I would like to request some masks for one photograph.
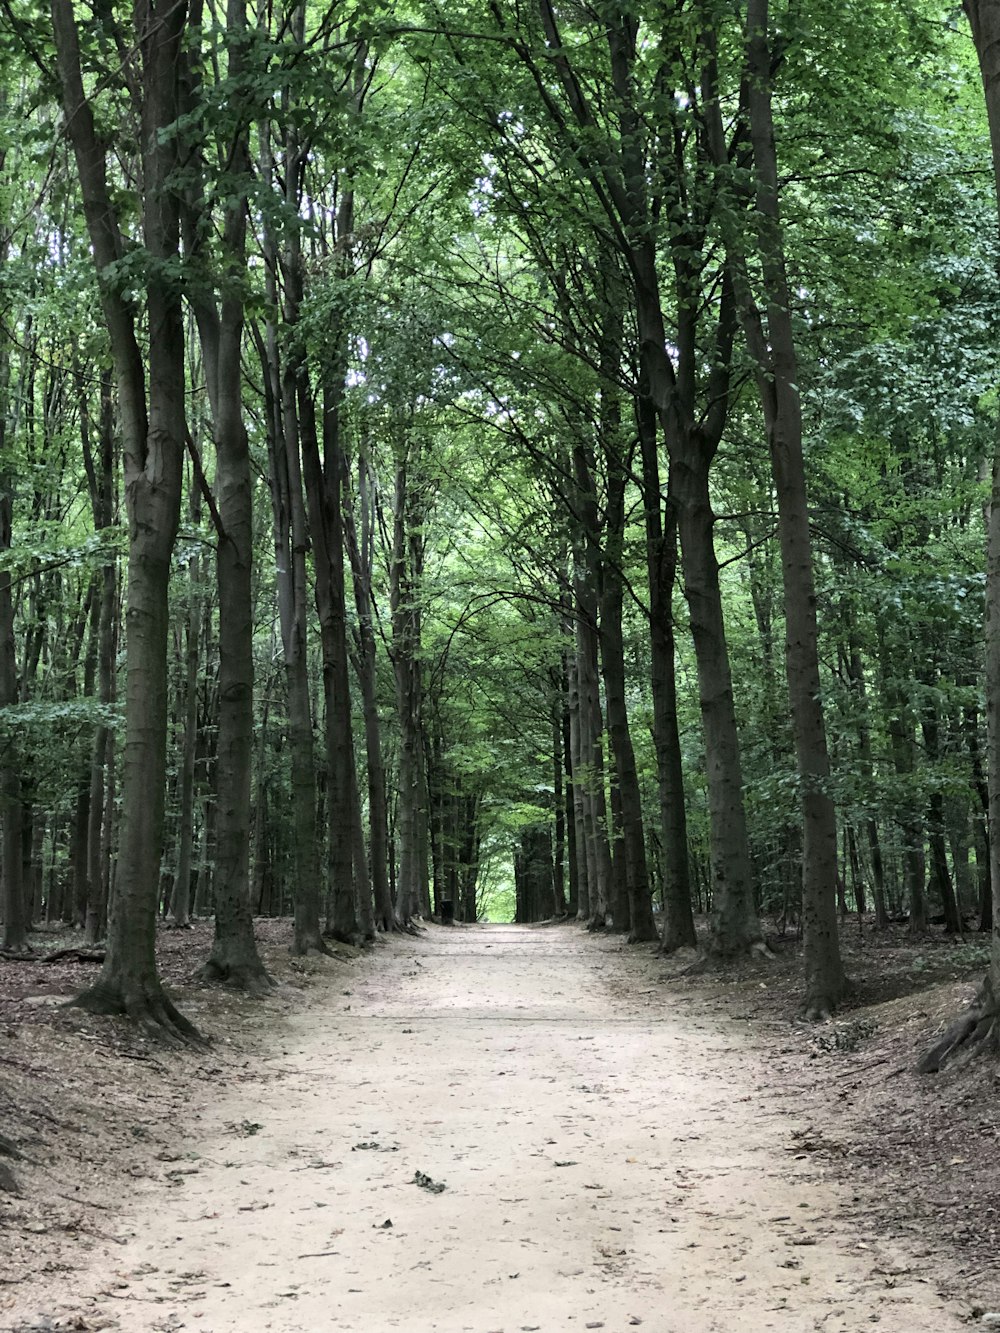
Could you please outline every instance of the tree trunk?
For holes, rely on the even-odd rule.
[[[835,812],[828,790],[830,771],[820,685],[816,603],[802,444],[802,423],[796,352],[779,209],[777,164],[772,115],[768,0],[749,0],[746,21],[747,74],[745,88],[755,172],[755,201],[767,330],[765,338],[760,311],[752,298],[749,279],[741,257],[733,255],[748,346],[754,361],[760,390],[777,497],[786,626],[785,655],[788,692],[796,754],[803,827],[803,907],[805,982],[804,1012],[811,1017],[827,1017],[842,998],[846,985],[840,954],[836,915],[837,839]]]
[[[361,457],[358,466],[358,497],[361,513],[360,541],[356,524],[349,506],[345,511],[345,532],[352,573],[357,619],[355,666],[361,692],[366,747],[369,820],[370,871],[375,901],[375,920],[377,929],[391,931],[395,925],[389,877],[388,816],[385,772],[382,754],[381,726],[376,691],[376,641],[372,616],[373,517],[367,460]]]
[[[581,713],[576,654],[567,651],[568,708],[570,729],[570,772],[569,787],[571,792],[574,860],[576,869],[577,906],[576,919],[584,922],[590,918],[590,891],[591,877],[594,873],[587,835],[585,812],[585,779],[583,769],[583,741],[581,731]]]
[[[993,890],[992,931],[990,966],[975,1006],[959,1019],[918,1063],[921,1072],[933,1072],[967,1043],[987,1042],[993,1051],[997,1050],[1000,1015],[1000,434],[994,452],[990,505],[987,512],[987,563],[985,636],[987,724],[986,765],[989,787],[989,814],[990,876]],[[963,6],[971,24],[983,81],[988,116],[997,201],[1000,208],[1000,0],[964,0]]]
[[[321,931],[322,882],[316,814],[317,802],[313,724],[308,665],[307,553],[308,535],[302,484],[297,394],[302,359],[290,350],[283,360],[277,320],[269,317],[263,340],[258,337],[268,414],[267,434],[278,606],[286,684],[292,820],[294,926],[292,952],[297,955],[329,952]],[[303,295],[303,271],[299,231],[289,228],[284,252],[279,256],[278,242],[268,226],[264,226],[265,286],[272,310],[279,308],[278,271],[284,274],[282,313],[286,328],[294,328],[299,319]],[[293,125],[286,130],[282,167],[284,200],[289,216],[298,215],[303,156]],[[266,185],[277,185],[266,126],[261,128],[262,172]],[[294,41],[303,40],[304,6],[294,9],[289,23]]]
[[[330,903],[325,934],[346,943],[355,943],[359,930],[355,894],[355,859],[351,787],[354,762],[346,628],[342,519],[342,458],[330,434],[335,428],[329,417],[334,404],[327,402],[324,412],[324,446],[325,460],[321,460],[314,405],[309,384],[302,378],[299,383],[299,415],[303,474],[314,554],[315,592],[323,658],[324,734],[329,798],[327,816]]]
[[[198,734],[198,679],[202,609],[200,591],[201,563],[199,554],[195,553],[189,558],[187,583],[188,613],[185,633],[184,684],[184,736],[180,769],[179,824],[177,862],[171,897],[170,912],[175,928],[185,929],[190,927],[192,861],[194,837],[195,774]],[[201,517],[200,492],[193,480],[190,490],[191,523],[197,527]]]
[[[262,995],[274,984],[259,955],[253,931],[250,871],[254,715],[252,573],[253,547],[253,511],[249,448],[242,407],[242,346],[245,314],[242,282],[246,264],[246,182],[250,176],[249,129],[239,104],[233,104],[238,118],[230,140],[219,145],[231,175],[223,210],[219,300],[197,288],[190,296],[199,330],[213,429],[216,463],[214,519],[218,544],[216,566],[219,610],[218,743],[216,769],[215,930],[212,949],[199,974],[204,979]],[[227,76],[236,88],[245,76],[246,0],[227,0],[226,26],[229,37]],[[195,188],[193,234],[204,230],[202,190]],[[192,5],[192,25],[200,24],[200,0]],[[200,71],[194,69],[192,82],[197,91]]]
[[[754,904],[742,790],[743,782],[730,667],[722,609],[719,573],[713,542],[714,517],[709,498],[709,459],[704,448],[694,442],[684,448],[675,438],[670,459],[682,556],[684,583],[695,653],[706,757],[710,835],[713,952],[724,958],[748,953],[762,938]]]
[[[672,602],[677,560],[676,506],[668,499],[665,525],[662,518],[655,406],[641,393],[636,405],[642,466],[647,569],[650,604],[650,641],[654,747],[656,752],[661,834],[664,920],[660,946],[665,954],[697,946],[693,914],[682,756],[677,713],[674,625]]]
[[[398,813],[397,825],[399,857],[395,910],[397,926],[408,927],[414,915],[420,911],[422,891],[421,849],[425,844],[419,827],[426,814],[422,799],[423,730],[422,725],[422,677],[419,657],[421,631],[418,599],[423,550],[419,509],[412,494],[412,484],[405,455],[397,460],[393,523],[393,541],[390,574],[390,597],[392,616],[392,649],[400,736]]]
[[[179,260],[178,209],[171,179],[177,165],[178,139],[167,132],[177,118],[179,54],[187,14],[184,0],[150,0],[137,7],[137,38],[142,80],[141,133],[144,241],[153,262],[145,282],[148,329],[148,390],[131,310],[109,279],[108,269],[122,259],[123,245],[107,184],[105,157],[85,93],[72,0],[52,0],[52,19],[68,132],[73,145],[116,372],[125,464],[129,533],[126,669],[126,725],[119,857],[105,963],[97,981],[76,1003],[95,1012],[126,1012],[151,1029],[181,1040],[197,1040],[198,1034],[166,998],[157,974],[154,947],[160,859],[162,854],[167,727],[167,680],[168,592],[171,558],[179,519],[185,427],[185,375],[180,291],[170,273]]]
[[[78,776],[76,799],[71,824],[71,842],[70,859],[72,870],[72,884],[66,916],[80,929],[85,926],[88,891],[88,835],[91,794],[89,755]],[[83,697],[93,698],[96,684],[100,616],[100,574],[94,573],[87,592],[90,606],[89,627],[84,668]],[[46,913],[51,921],[51,904]],[[81,403],[82,420],[86,420]]]
[[[609,734],[621,807],[622,835],[627,893],[628,920],[615,924],[627,929],[630,942],[657,940],[647,869],[640,786],[628,720],[622,628],[622,584],[617,564],[621,555],[620,550],[610,550],[601,607],[601,649]]]
[[[2,837],[2,871],[3,949],[18,953],[27,951],[29,923],[22,871],[22,827],[23,809],[21,789],[20,768],[15,746],[15,733],[12,729],[3,739],[4,754],[0,766],[0,833]],[[0,568],[0,707],[7,708],[18,702],[18,687],[13,604],[10,570]],[[0,485],[0,553],[11,548],[13,475],[5,469]]]
[[[552,752],[554,819],[555,831],[553,853],[553,914],[557,917],[565,916],[567,911],[565,888],[566,847],[567,824],[564,780],[565,770],[563,750],[562,695],[557,692],[552,703]]]

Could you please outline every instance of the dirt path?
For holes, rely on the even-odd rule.
[[[169,1189],[161,1181],[133,1199],[122,1229],[128,1245],[109,1248],[106,1269],[81,1278],[77,1295],[98,1292],[85,1325],[148,1333],[183,1329],[214,1333],[506,1333],[645,1328],[657,1333],[805,1332],[942,1333],[961,1324],[901,1255],[838,1220],[849,1201],[813,1158],[787,1151],[795,1125],[768,1100],[759,1059],[736,1026],[698,1015],[646,1016],[634,969],[614,945],[570,930],[487,927],[434,932],[381,951],[375,965],[360,964],[325,1013],[314,1006],[285,1023],[271,1052],[205,1114]],[[418,1171],[447,1186],[440,1194],[412,1183]]]

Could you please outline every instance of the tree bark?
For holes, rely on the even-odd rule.
[[[609,469],[606,553],[600,620],[601,657],[605,690],[609,736],[621,809],[622,835],[627,897],[627,920],[615,921],[618,928],[627,929],[629,942],[657,940],[647,869],[641,795],[634,751],[628,719],[622,626],[623,604],[621,561],[623,557],[625,471],[620,467],[616,476]]]
[[[2,872],[3,948],[13,953],[25,953],[28,949],[28,929],[30,924],[25,898],[22,865],[23,808],[19,765],[15,743],[15,733],[12,727],[3,739],[3,753],[0,765],[0,833],[2,837]],[[9,708],[18,701],[18,683],[15,641],[14,611],[10,569],[0,569],[0,707]],[[0,553],[11,548],[13,500],[13,474],[5,467],[0,482]]]
[[[373,512],[367,459],[362,456],[358,463],[358,500],[361,516],[360,538],[350,505],[345,511],[345,532],[352,573],[357,619],[355,664],[361,693],[366,747],[369,820],[370,871],[375,903],[375,922],[378,929],[389,932],[395,925],[389,877],[388,816],[385,771],[382,753],[381,723],[376,692],[376,640],[372,616]]]
[[[180,768],[178,817],[179,823],[177,861],[170,905],[170,912],[175,928],[184,929],[190,927],[192,865],[194,838],[195,775],[198,735],[198,680],[202,610],[200,591],[201,567],[200,555],[196,552],[189,558],[187,583],[188,613],[184,634],[184,735]],[[200,494],[197,484],[192,484],[190,491],[191,521],[195,526],[201,521]]]
[[[263,339],[258,341],[268,408],[268,455],[278,603],[286,684],[292,806],[293,886],[293,954],[329,953],[321,932],[322,880],[319,855],[315,753],[308,664],[307,554],[309,541],[302,483],[297,381],[303,372],[300,356],[290,349],[283,358],[277,318],[268,318]],[[299,229],[289,227],[283,253],[269,226],[264,226],[265,286],[272,310],[279,308],[279,270],[285,279],[280,304],[285,329],[293,331],[299,319],[303,295],[303,270]],[[289,216],[297,215],[304,157],[293,122],[286,127],[281,168],[284,202]],[[267,126],[261,128],[262,172],[266,184],[277,187]],[[294,41],[303,40],[304,6],[298,5],[289,20]]]
[[[421,908],[421,881],[427,870],[420,867],[421,846],[426,846],[419,828],[426,815],[423,788],[422,672],[419,658],[421,633],[419,597],[423,544],[420,507],[415,499],[405,444],[397,460],[393,520],[393,540],[390,573],[390,596],[392,619],[392,652],[400,733],[398,824],[399,867],[396,890],[395,914],[397,926],[406,928]]]
[[[111,276],[124,248],[108,187],[104,154],[84,88],[78,35],[72,0],[52,0],[52,19],[67,127],[75,155],[105,318],[108,325],[117,379],[129,522],[125,736],[120,847],[105,962],[96,984],[77,998],[78,1005],[96,1012],[126,1012],[152,1030],[177,1040],[198,1040],[197,1030],[178,1013],[163,991],[156,969],[154,946],[160,859],[162,854],[167,725],[167,647],[170,562],[179,519],[185,429],[183,331],[180,290],[171,274],[179,255],[178,205],[171,178],[177,164],[178,140],[168,132],[177,117],[179,57],[187,10],[184,0],[140,0],[136,7],[136,35],[141,72],[141,138],[144,240],[151,262],[145,285],[149,342],[147,383],[131,310]]]
[[[315,592],[323,660],[324,732],[329,800],[327,816],[330,901],[325,933],[342,942],[355,943],[359,930],[355,888],[355,861],[351,786],[354,761],[349,685],[342,527],[342,457],[332,435],[336,425],[329,418],[334,405],[328,401],[324,410],[324,460],[321,456],[311,388],[304,377],[299,380],[299,416],[303,474],[314,554]]]
[[[802,444],[802,421],[797,360],[779,207],[777,163],[771,103],[771,60],[768,0],[748,0],[746,23],[746,75],[744,86],[755,175],[754,198],[767,333],[760,308],[754,299],[743,253],[735,246],[730,252],[749,351],[755,363],[777,496],[786,628],[785,651],[787,684],[796,754],[803,828],[803,913],[805,980],[804,1012],[810,1017],[826,1017],[839,1003],[847,986],[840,955],[836,910],[838,874],[836,818],[828,788],[830,771],[820,684],[816,602]]]
[[[644,393],[636,401],[642,465],[650,619],[651,684],[653,708],[653,737],[656,754],[661,827],[664,916],[661,945],[664,954],[698,946],[693,915],[682,757],[677,711],[674,625],[672,604],[677,562],[676,508],[668,498],[663,519],[658,456],[656,412]]]
[[[994,453],[990,504],[987,513],[987,566],[985,635],[987,726],[986,761],[989,792],[988,831],[990,852],[990,875],[993,893],[990,967],[974,1007],[955,1023],[917,1065],[922,1072],[935,1072],[961,1048],[985,1043],[990,1050],[997,1050],[1000,1019],[1000,436],[998,432]],[[984,86],[990,133],[997,202],[1000,209],[1000,0],[964,0],[963,6],[970,22]]]
[[[195,289],[191,298],[199,332],[214,435],[217,544],[216,569],[219,607],[218,744],[216,765],[215,930],[211,953],[199,973],[202,979],[263,995],[274,984],[260,958],[253,932],[250,873],[254,715],[252,576],[253,546],[253,512],[249,449],[242,404],[242,355],[246,253],[246,186],[250,174],[248,108],[240,105],[246,98],[246,0],[227,0],[226,26],[229,44],[226,75],[230,85],[230,108],[237,118],[231,139],[220,146],[229,175],[222,218],[220,298]],[[190,234],[206,231],[201,182],[195,187]],[[192,4],[192,26],[200,26],[201,0]],[[196,65],[191,72],[194,92],[200,87],[200,73]]]

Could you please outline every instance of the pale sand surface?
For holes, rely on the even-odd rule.
[[[138,1186],[115,1229],[129,1241],[95,1254],[93,1270],[74,1276],[76,1307],[94,1322],[66,1327],[115,1327],[134,1333],[199,1330],[203,1333],[559,1333],[602,1328],[611,1333],[737,1333],[862,1333],[939,1333],[961,1327],[957,1306],[945,1306],[913,1257],[846,1220],[852,1197],[814,1159],[787,1151],[794,1122],[769,1102],[761,1061],[738,1025],[699,1013],[696,1000],[652,1021],[631,963],[617,945],[570,928],[489,927],[442,929],[399,941],[358,966],[322,1002],[278,1023],[268,1049],[200,1113],[174,1182]],[[419,1170],[447,1187],[437,1195],[411,1183]]]

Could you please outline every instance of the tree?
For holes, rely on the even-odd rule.
[[[221,299],[215,299],[207,272],[189,291],[199,332],[213,427],[216,461],[216,502],[211,506],[216,528],[219,617],[219,721],[216,777],[218,800],[215,861],[215,935],[212,950],[201,972],[203,978],[261,994],[273,984],[260,958],[254,939],[250,898],[251,772],[253,733],[253,637],[252,614],[253,514],[249,449],[242,402],[242,362],[245,304],[247,200],[250,177],[249,133],[254,111],[254,70],[247,64],[248,37],[245,0],[229,0],[226,13],[228,123],[220,135],[219,156],[225,164],[225,178],[212,192],[222,194]],[[204,206],[204,181],[196,183],[186,222],[191,261],[205,263],[205,250],[213,221]],[[192,54],[188,114],[196,113],[201,82],[200,53]],[[193,0],[191,27],[202,30],[201,0]]]
[[[92,104],[85,93],[78,28],[72,0],[52,0],[52,18],[63,107],[76,162],[103,309],[115,362],[129,520],[127,615],[126,716],[119,865],[109,919],[107,956],[98,980],[76,1002],[95,1012],[125,1012],[147,1027],[179,1041],[197,1040],[198,1033],[165,995],[156,970],[154,941],[163,823],[166,746],[168,590],[171,555],[179,521],[184,443],[184,345],[179,270],[179,204],[173,179],[180,145],[171,131],[178,116],[178,73],[187,12],[184,0],[138,0],[134,14],[135,51],[129,58],[129,82],[137,102],[143,184],[143,249],[136,277],[129,273],[120,218],[109,187],[106,151],[98,136]],[[144,358],[128,284],[137,278],[144,293],[149,349]]]
[[[934,1072],[960,1048],[985,1042],[995,1050],[1000,1042],[1000,902],[1000,434],[993,463],[988,520],[985,643],[987,726],[986,752],[989,796],[988,828],[994,921],[989,969],[975,1004],[923,1057],[918,1067],[924,1072]],[[964,0],[964,9],[970,24],[984,88],[995,180],[997,206],[1000,217],[1000,0]]]
[[[742,92],[754,172],[753,205],[762,299],[755,298],[746,256],[730,229],[732,280],[760,393],[777,498],[786,630],[785,655],[788,691],[796,749],[803,829],[802,893],[805,949],[805,1011],[809,1017],[827,1017],[843,995],[845,980],[840,959],[835,899],[837,880],[837,834],[833,803],[829,789],[830,768],[821,696],[815,590],[803,452],[798,363],[779,203],[779,184],[771,94],[773,60],[767,0],[749,0],[746,13],[746,69]],[[717,164],[724,169],[729,159],[717,96],[710,104],[710,125]],[[706,66],[716,72],[711,55]]]

